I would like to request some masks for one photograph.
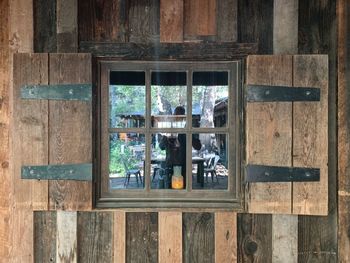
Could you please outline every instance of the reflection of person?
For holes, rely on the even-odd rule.
[[[171,176],[173,172],[173,166],[181,166],[181,172],[184,179],[184,185],[185,187],[186,165],[186,134],[178,134],[178,137],[172,137],[162,136],[159,145],[160,149],[166,150],[166,158],[165,165],[166,163],[167,174]],[[192,145],[195,150],[200,150],[201,146],[200,140],[193,135],[192,138]],[[174,111],[174,115],[185,115],[185,108],[182,106],[177,106]]]

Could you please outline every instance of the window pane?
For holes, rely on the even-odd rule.
[[[151,84],[151,105],[152,123],[152,127],[161,128],[181,128],[185,127],[186,121],[187,94],[186,77],[186,72],[152,72]]]
[[[109,165],[110,187],[113,189],[117,189],[144,188],[144,168],[145,146],[145,135],[136,133],[115,133],[110,135],[110,152]]]
[[[184,189],[186,181],[186,134],[171,134],[159,133],[157,134],[152,134],[151,166],[151,170],[149,174],[151,175],[151,189]]]
[[[227,123],[228,85],[228,72],[193,72],[192,106],[193,117],[192,123],[193,127],[204,127],[208,128],[219,127],[225,127]]]
[[[192,151],[192,189],[205,189],[222,190],[226,190],[228,186],[228,154],[227,134],[217,134],[201,133],[199,134],[194,134],[193,137],[199,139],[201,144],[201,149],[198,151]]]
[[[145,72],[111,72],[111,76],[109,90],[109,105],[110,123],[110,127],[115,128],[120,128],[143,127],[145,126]]]

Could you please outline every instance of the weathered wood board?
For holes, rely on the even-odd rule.
[[[216,31],[217,37],[216,41],[221,42],[237,42],[237,22],[238,18],[237,9],[238,8],[237,4],[237,0],[217,0],[216,3]]]
[[[77,261],[77,212],[57,211],[57,219],[56,250],[56,262],[59,263],[67,263],[65,262],[76,263]]]
[[[123,211],[115,211],[114,214],[113,235],[113,263],[123,263],[125,262],[126,254],[126,213]]]
[[[160,42],[168,42],[172,43],[183,42],[184,18],[183,19],[184,11],[184,5],[183,0],[161,0],[160,3]]]
[[[85,163],[92,163],[91,111],[91,102],[73,101],[50,101],[49,104],[49,156],[50,164]],[[79,211],[84,210],[90,210],[92,206],[92,182],[62,181],[53,180],[49,182],[49,191],[50,209]],[[50,84],[68,84],[72,83],[79,84],[87,84],[91,83],[91,56],[88,54],[50,54]]]
[[[215,215],[215,262],[223,262],[221,263],[237,262],[237,214],[232,212],[216,212]]]

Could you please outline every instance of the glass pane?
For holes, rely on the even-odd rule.
[[[145,72],[111,72],[111,76],[109,90],[109,103],[110,125],[111,128],[120,128],[143,127],[145,126]]]
[[[193,72],[192,106],[193,117],[192,123],[193,127],[204,127],[208,128],[219,127],[225,127],[227,124],[227,115],[228,93],[228,72]]]
[[[115,133],[110,135],[110,154],[109,167],[110,189],[117,189],[144,188],[144,169],[145,147],[145,135],[136,133]]]
[[[187,95],[186,76],[186,72],[152,72],[151,85],[151,105],[152,123],[152,127],[161,128],[181,128],[185,127],[186,121]]]
[[[157,134],[152,134],[151,166],[150,177],[151,175],[151,189],[182,189],[186,188],[186,134],[171,134],[159,133]]]
[[[201,189],[224,190],[228,189],[228,145],[227,134],[217,134],[201,133],[199,134],[194,134],[193,137],[199,139],[201,144],[201,148],[197,151],[192,150],[192,189]]]

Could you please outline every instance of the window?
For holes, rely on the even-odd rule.
[[[97,164],[99,177],[97,190],[98,194],[97,207],[195,207],[218,208],[239,207],[241,203],[240,196],[242,117],[242,110],[240,62],[134,62],[100,61],[99,66],[98,119],[97,123],[98,131]]]

